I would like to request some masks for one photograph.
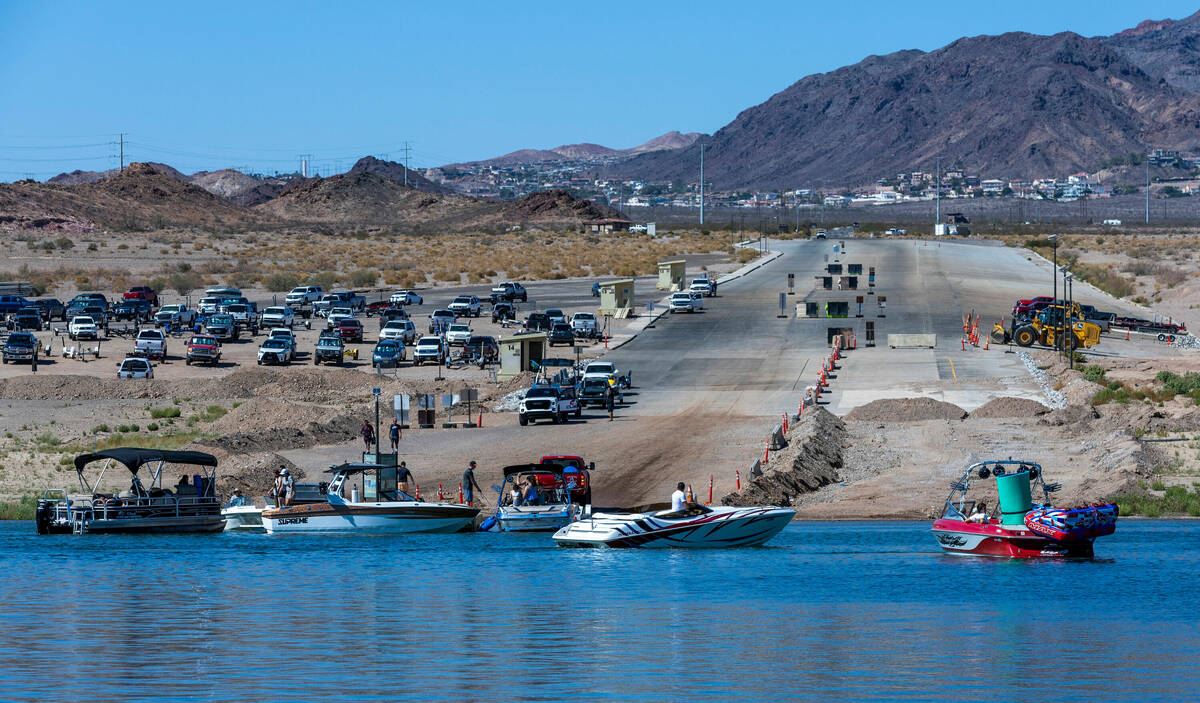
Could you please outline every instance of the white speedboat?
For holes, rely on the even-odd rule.
[[[274,498],[269,496],[255,501],[246,498],[239,502],[232,498],[222,509],[221,514],[225,519],[225,532],[238,531],[261,532],[265,531],[261,514],[270,507],[259,507],[272,505]],[[293,505],[308,504],[324,504],[328,483],[295,483],[294,488]]]
[[[497,512],[480,526],[481,531],[522,532],[534,531],[553,532],[565,526],[582,513],[583,506],[572,499],[583,495],[587,489],[588,472],[572,466],[564,466],[556,463],[515,465],[503,468],[504,482],[499,486],[493,486],[499,496]],[[513,497],[514,487],[518,495]]]
[[[396,467],[362,463],[347,463],[330,468],[327,472],[333,474],[323,503],[309,503],[262,511],[262,524],[268,533],[329,533],[352,532],[390,533],[449,533],[461,531],[471,525],[479,512],[478,508],[456,504],[423,502],[397,489]],[[358,486],[352,487],[349,500],[343,496],[346,480],[362,477],[361,493]]]
[[[560,529],[552,538],[561,546],[712,548],[761,545],[782,530],[796,513],[793,509],[778,507],[757,507],[705,506],[693,504],[683,511],[653,510],[638,512],[600,512],[589,515]]]

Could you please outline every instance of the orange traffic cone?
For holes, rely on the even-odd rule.
[[[713,497],[713,475],[710,474],[710,478],[708,490],[708,500],[706,504],[711,504]]]
[[[764,455],[763,464],[769,463],[770,439],[768,438],[765,449]]]
[[[439,501],[445,500],[444,499],[443,488],[441,483],[439,483],[438,486],[438,497]]]
[[[464,501],[464,496],[462,483],[460,480],[458,491],[458,503],[463,505]]]
[[[740,491],[740,470],[735,470],[736,490]]]
[[[477,426],[481,428],[483,427],[482,420],[482,409],[480,409],[478,419]]]
[[[1130,332],[1128,328],[1127,328],[1125,337],[1125,341],[1129,341],[1130,339]]]

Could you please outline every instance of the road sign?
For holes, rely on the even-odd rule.
[[[398,394],[393,396],[393,402],[394,416],[401,425],[407,425],[409,421],[410,399],[407,394]]]

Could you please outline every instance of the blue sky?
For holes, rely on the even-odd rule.
[[[294,170],[303,152],[325,169],[346,168],[367,152],[399,160],[408,140],[414,167],[492,157],[519,148],[547,148],[580,141],[627,148],[670,130],[711,132],[803,76],[857,62],[866,56],[913,48],[933,50],[961,36],[1007,32],[1111,34],[1145,19],[1180,18],[1198,10],[1193,1],[1053,3],[1007,0],[1003,2],[727,2],[485,3],[465,2],[113,3],[0,1],[0,180],[49,176],[71,168],[102,169],[116,165],[115,135],[128,133],[127,158],[168,162],[186,172],[236,166],[265,172]]]

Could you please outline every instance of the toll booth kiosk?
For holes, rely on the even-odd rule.
[[[500,353],[500,368],[497,374],[497,380],[504,380],[515,376],[525,371],[533,371],[537,369],[532,362],[540,363],[546,355],[546,345],[547,335],[544,331],[535,333],[515,335],[499,338],[498,342]]]
[[[620,319],[629,317],[632,311],[634,300],[634,279],[618,279],[600,283],[600,301],[599,314],[605,315]]]
[[[662,261],[658,262],[658,281],[655,289],[673,292],[683,291],[686,287],[686,260],[676,260]]]

